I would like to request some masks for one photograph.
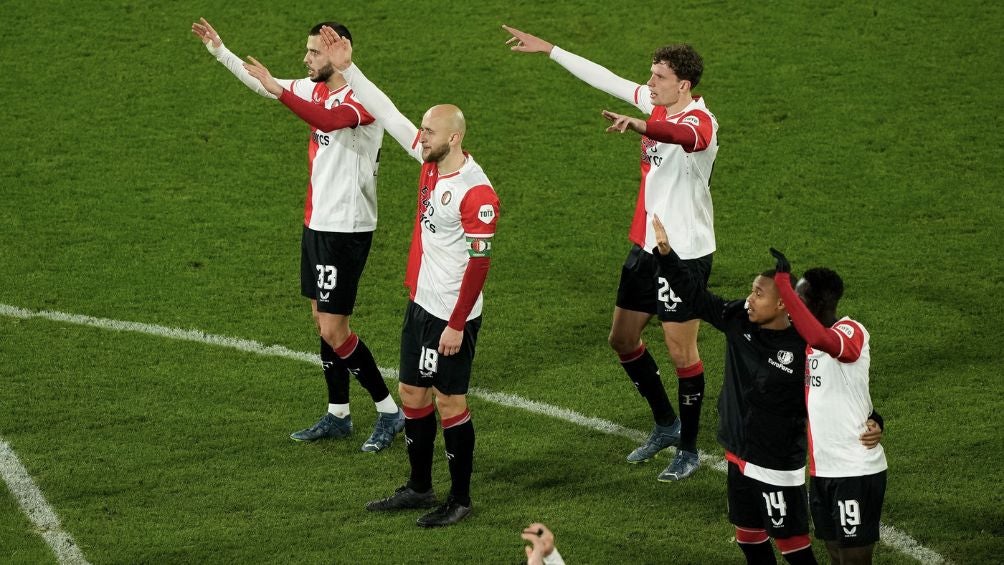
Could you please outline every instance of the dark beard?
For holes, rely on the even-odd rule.
[[[317,73],[311,80],[316,83],[323,83],[327,82],[334,73],[334,69],[332,64],[329,64],[324,67],[320,69]]]

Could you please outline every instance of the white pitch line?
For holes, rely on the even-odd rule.
[[[61,564],[89,565],[81,550],[69,533],[63,530],[58,517],[9,444],[0,436],[0,474],[23,511],[37,528],[38,532],[50,547]]]
[[[278,357],[319,364],[319,355],[295,351],[279,345],[267,346],[255,341],[157,325],[86,316],[54,311],[35,311],[0,303],[0,315],[23,319],[39,318],[59,322],[119,331],[135,332],[178,340],[197,342],[235,349],[260,355]],[[567,409],[527,399],[515,394],[503,393],[473,387],[468,391],[471,396],[493,403],[544,415],[600,432],[623,437],[636,441],[644,441],[648,436],[643,432],[622,426],[604,419],[592,417]],[[926,565],[946,565],[951,563],[938,553],[924,546],[908,534],[884,523],[880,525],[881,542]],[[722,472],[728,470],[725,458],[712,454],[700,453],[701,462]],[[28,482],[37,493],[37,497],[58,528],[58,519],[19,462],[17,462]],[[63,563],[87,563],[68,534],[64,534],[70,545],[79,556],[80,561],[64,560],[56,546],[43,534],[50,546]],[[394,369],[380,368],[385,378],[397,380],[397,373]],[[16,461],[16,455],[0,437],[0,443]],[[5,470],[4,477],[13,493],[17,483],[12,483]],[[34,522],[45,532],[47,526]],[[32,518],[32,513],[25,508],[27,514]]]

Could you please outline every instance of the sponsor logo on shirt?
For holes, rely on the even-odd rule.
[[[789,374],[793,374],[794,372],[792,368],[785,365],[790,364],[794,358],[793,353],[785,350],[779,350],[777,353],[777,360],[768,357],[769,364]]]
[[[855,333],[854,329],[851,325],[847,324],[841,324],[836,326],[836,329],[845,334],[849,338],[853,338]]]
[[[330,143],[330,136],[313,131],[311,134],[313,140],[317,145],[322,146],[328,146]]]
[[[478,215],[478,219],[482,222],[486,224],[490,224],[492,222],[496,215],[494,207],[490,204],[483,204],[479,209]]]
[[[700,119],[695,115],[688,115],[681,120],[681,122],[692,125],[696,127],[700,125]]]
[[[452,197],[452,192],[450,191],[445,191],[441,197],[441,204],[445,206],[446,205],[451,201]]]

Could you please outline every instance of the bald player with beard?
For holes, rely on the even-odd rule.
[[[463,114],[455,105],[435,105],[424,114],[420,128],[416,128],[372,82],[353,64],[351,40],[338,36],[331,27],[321,28],[323,50],[363,104],[410,155],[422,164],[418,187],[418,203],[405,282],[411,293],[401,337],[399,389],[405,417],[405,431],[411,470],[409,480],[389,497],[366,504],[369,511],[389,511],[437,507],[416,520],[420,527],[452,526],[471,512],[470,484],[475,442],[474,428],[466,399],[478,333],[481,323],[482,289],[487,276],[499,209],[499,199],[482,169],[462,147],[466,126]],[[451,480],[450,493],[440,505],[432,487],[433,448],[437,432],[436,409],[440,416]]]

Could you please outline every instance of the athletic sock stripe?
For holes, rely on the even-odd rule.
[[[768,541],[769,537],[766,531],[762,529],[744,529],[736,526],[736,541],[741,544],[758,544]]]
[[[461,425],[471,420],[471,415],[469,409],[465,409],[464,412],[454,417],[443,419],[441,423],[444,430]]]
[[[343,360],[351,356],[354,352],[359,342],[358,335],[352,332],[342,345],[335,349],[335,353]]]
[[[430,403],[429,405],[421,408],[411,408],[406,406],[402,406],[402,409],[407,419],[419,419],[424,418],[433,413],[435,409],[434,405]]]
[[[704,372],[703,362],[699,360],[698,362],[688,367],[676,368],[676,373],[679,378],[690,378],[698,376]]]
[[[775,543],[782,554],[790,553],[804,549],[811,546],[811,541],[808,535],[799,535],[787,538],[776,538]]]
[[[620,362],[623,364],[625,363],[629,363],[638,359],[643,356],[646,350],[646,347],[643,343],[638,349],[632,352],[627,354],[619,355]]]

